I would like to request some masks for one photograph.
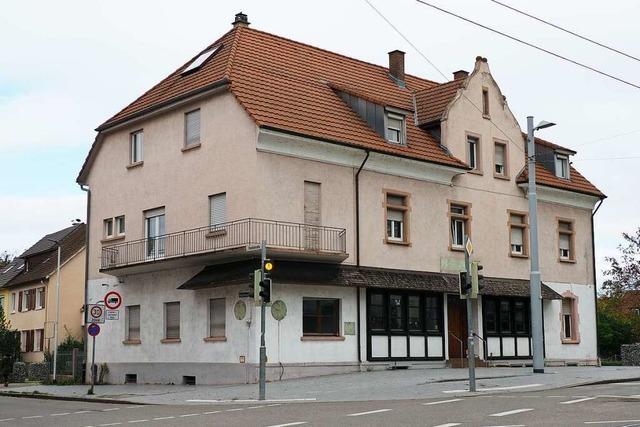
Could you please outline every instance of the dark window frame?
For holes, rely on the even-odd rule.
[[[303,332],[302,336],[340,336],[340,322],[341,316],[340,309],[341,303],[339,298],[306,297],[303,297],[303,315],[302,326]],[[315,327],[315,331],[309,331],[305,330],[306,318],[310,317],[305,312],[305,302],[315,302],[315,313],[314,315],[316,324]],[[331,302],[335,311],[331,315],[327,315],[321,314],[320,305],[323,302]],[[332,332],[322,332],[324,324],[323,319],[325,322],[330,316],[334,325]]]
[[[485,337],[531,337],[530,309],[530,303],[528,298],[508,297],[488,297],[484,296],[482,304],[483,316],[483,326],[485,333]],[[518,332],[516,326],[516,310],[515,308],[518,303],[522,303],[522,312],[524,315],[524,331]],[[495,303],[495,331],[491,331],[487,326],[488,310],[490,303]],[[502,303],[507,303],[509,307],[509,330],[504,330],[502,322]]]

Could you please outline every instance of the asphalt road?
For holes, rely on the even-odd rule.
[[[442,427],[467,426],[640,426],[640,382],[569,388],[537,392],[511,392],[472,396],[464,394],[448,395],[433,399],[318,403],[314,402],[294,403],[251,402],[240,404],[131,405],[127,404],[107,404],[5,397],[0,397],[0,426],[45,426],[98,427],[135,425],[156,426],[192,425],[197,426],[249,426],[280,427],[300,425],[315,426],[434,426]]]

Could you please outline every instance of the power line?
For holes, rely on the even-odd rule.
[[[446,75],[414,44],[378,9],[368,0],[363,0],[398,34],[402,38],[426,61],[447,81],[450,81]],[[524,154],[526,154],[523,147],[522,149],[515,141],[514,142],[505,131],[496,124],[493,120],[489,119],[490,123],[498,130],[519,150]],[[462,97],[466,99],[473,107],[481,113],[484,111],[462,92]]]
[[[534,44],[523,40],[487,26],[475,21],[439,7],[422,0],[415,0],[419,3],[459,19],[507,38],[550,55],[601,75],[638,89],[640,89],[640,85],[635,84],[618,77],[612,75],[600,70],[557,53]]]
[[[623,160],[640,159],[640,156],[630,156],[628,157],[609,157],[591,158],[573,159],[572,162],[575,161],[588,161],[609,160]]]
[[[579,147],[583,146],[597,143],[617,138],[633,134],[640,132],[640,129],[620,134],[618,134],[610,136],[597,139],[583,143],[575,145],[575,147]]]
[[[634,60],[640,62],[640,58],[634,56],[594,40],[570,30],[569,30],[538,17],[532,15],[509,5],[496,0],[490,0],[492,2],[528,17],[550,26],[559,30],[567,33],[586,41],[619,54]]]

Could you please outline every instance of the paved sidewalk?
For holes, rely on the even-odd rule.
[[[468,388],[466,369],[417,369],[367,372],[289,380],[267,384],[267,399],[290,401],[355,401],[417,399],[433,397],[465,395]],[[483,393],[528,392],[580,385],[603,381],[619,381],[640,380],[640,367],[547,367],[545,374],[533,374],[530,368],[478,368],[476,372],[478,392]],[[254,401],[257,397],[258,388],[256,384],[222,386],[144,385],[96,385],[94,398],[112,399],[151,404],[189,404],[225,402]],[[0,393],[5,392],[39,393],[62,397],[92,398],[86,395],[89,386],[23,386],[15,384],[7,389],[0,387]]]

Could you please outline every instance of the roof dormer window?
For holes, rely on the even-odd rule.
[[[386,140],[391,143],[403,145],[405,144],[405,120],[404,116],[396,113],[386,112]]]
[[[564,154],[556,154],[555,159],[555,173],[557,177],[565,179],[569,179],[569,157]]]

